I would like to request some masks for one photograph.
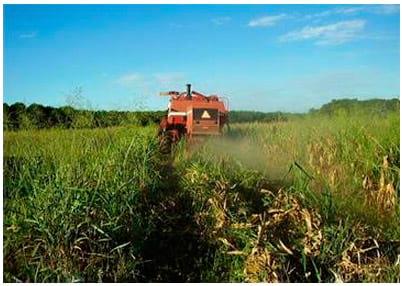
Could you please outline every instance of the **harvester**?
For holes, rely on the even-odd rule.
[[[158,133],[162,151],[169,152],[172,144],[178,142],[182,137],[193,138],[193,136],[210,135],[221,135],[223,127],[228,121],[228,101],[224,98],[213,95],[208,96],[196,91],[191,90],[191,84],[187,84],[187,90],[184,92],[172,91],[159,93],[162,95],[171,97],[168,106],[167,114],[161,120]]]

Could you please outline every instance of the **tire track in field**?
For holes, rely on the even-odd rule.
[[[186,192],[181,189],[180,182],[180,176],[175,169],[173,164],[174,154],[164,155],[160,168],[164,185],[159,191],[159,195],[156,200],[149,203],[150,223],[153,227],[153,231],[144,239],[142,250],[142,259],[144,262],[140,269],[140,282],[200,282],[202,273],[208,261],[213,258],[209,253],[214,253],[215,247],[208,242],[202,235],[198,225],[194,221],[194,210],[192,204],[193,198]]]

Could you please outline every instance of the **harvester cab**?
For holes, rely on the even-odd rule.
[[[161,93],[161,95],[170,96],[167,113],[160,122],[159,133],[162,145],[167,145],[178,141],[181,137],[185,136],[190,138],[195,135],[221,135],[223,126],[228,122],[228,101],[224,98],[213,95],[208,96],[196,91],[191,90],[191,85],[187,83],[187,88],[185,92],[170,91]]]

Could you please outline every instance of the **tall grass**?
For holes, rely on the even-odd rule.
[[[170,156],[160,154],[154,126],[142,128],[133,126],[88,130],[59,130],[4,132],[4,281],[44,282],[67,281],[283,281],[327,281],[399,281],[399,251],[396,244],[399,239],[399,114],[391,114],[385,117],[371,118],[362,115],[351,117],[307,117],[287,122],[269,123],[234,124],[224,137],[207,139],[202,142],[180,142]]]
[[[4,243],[5,269],[17,267],[15,275],[6,272],[6,280],[41,281],[107,280],[134,279],[137,260],[133,258],[135,249],[139,245],[133,245],[132,241],[140,241],[147,228],[147,223],[135,214],[142,211],[142,201],[160,186],[160,173],[157,167],[158,162],[157,143],[153,135],[153,129],[118,128],[113,129],[70,131],[45,131],[5,133],[5,162],[4,186],[6,197],[4,203]]]

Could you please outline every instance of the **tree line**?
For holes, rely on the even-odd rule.
[[[27,106],[23,103],[18,102],[10,105],[3,103],[3,126],[4,130],[23,130],[53,128],[73,129],[88,128],[96,128],[127,125],[137,125],[144,126],[150,124],[157,124],[167,111],[97,111],[76,109],[70,106],[57,107],[45,106],[38,104],[32,104]],[[332,116],[342,114],[347,115],[353,113],[359,113],[383,115],[393,111],[399,111],[399,99],[396,98],[392,99],[376,99],[368,100],[346,99],[334,100],[324,105],[317,109],[311,109],[307,114],[311,115],[323,115]],[[285,121],[291,118],[300,117],[306,114],[296,113],[270,112],[244,111],[230,111],[229,117],[231,123],[252,122],[260,122]]]
[[[372,99],[368,100],[346,99],[341,99],[333,100],[330,102],[321,106],[319,109],[310,109],[309,113],[312,114],[325,115],[332,116],[342,114],[346,115],[355,114],[369,114],[374,116],[379,114],[379,116],[388,114],[390,112],[400,111],[400,101],[397,97],[392,99]]]
[[[3,102],[3,128],[6,130],[24,130],[33,129],[56,128],[70,129],[93,128],[116,126],[132,124],[144,126],[149,124],[158,123],[165,112],[161,111],[136,111],[132,112],[128,111],[93,111],[76,109],[70,106],[57,107],[45,106],[38,104],[33,104],[26,106],[22,103],[17,102],[11,105]]]
[[[23,103],[18,102],[11,105],[3,103],[3,126],[4,130],[23,130],[53,128],[73,129],[90,128],[96,128],[127,125],[137,125],[144,126],[150,124],[157,124],[167,111],[96,111],[77,109],[70,106],[57,107],[45,106],[38,104],[32,104],[27,106]],[[286,120],[286,114],[279,112],[268,113],[251,111],[230,111],[230,122],[236,123],[245,122],[265,122],[281,120]]]

